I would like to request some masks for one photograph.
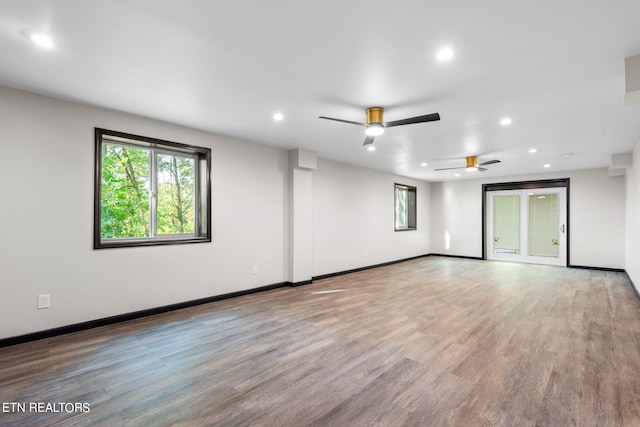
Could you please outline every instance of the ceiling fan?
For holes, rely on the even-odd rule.
[[[477,156],[466,156],[466,166],[462,167],[444,168],[434,169],[434,171],[450,170],[459,169],[464,169],[468,172],[477,171],[483,172],[489,170],[483,167],[491,164],[500,163],[500,160],[491,160],[478,164],[477,160]]]
[[[334,118],[321,116],[319,118],[357,125],[366,127],[365,131],[366,137],[363,145],[365,146],[373,143],[376,136],[383,134],[385,128],[411,124],[441,120],[439,114],[435,113],[404,119],[388,122],[383,122],[383,117],[384,109],[380,107],[371,107],[366,110],[366,115],[367,119],[366,123],[357,122]]]

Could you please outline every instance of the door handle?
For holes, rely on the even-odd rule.
[[[565,233],[565,225],[564,223],[561,227],[560,231],[563,233]]]

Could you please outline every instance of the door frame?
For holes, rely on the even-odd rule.
[[[487,260],[487,227],[486,223],[487,209],[487,192],[511,190],[520,190],[563,187],[566,189],[566,238],[567,242],[566,247],[566,267],[570,266],[570,250],[571,246],[570,233],[570,178],[555,179],[528,181],[487,184],[482,184],[482,259]]]

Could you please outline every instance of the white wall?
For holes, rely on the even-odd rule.
[[[482,184],[558,178],[570,178],[570,235],[571,243],[570,264],[584,266],[610,268],[625,268],[625,183],[623,177],[609,177],[606,169],[597,169],[488,179],[466,180],[432,183],[431,217],[432,253],[478,257],[482,257]],[[447,231],[450,236],[450,246],[448,250],[445,245],[445,235]]]
[[[626,170],[626,251],[625,268],[636,287],[640,287],[640,141],[636,146],[633,155],[633,167]]]
[[[285,239],[288,157],[285,151],[235,140],[170,124],[0,87],[0,144],[2,156],[0,171],[0,193],[2,197],[0,212],[0,339],[124,313],[288,281]],[[93,216],[94,127],[98,127],[212,148],[213,215],[212,220],[213,243],[97,250],[92,250]],[[36,311],[36,295],[45,293],[51,294],[51,309]],[[258,266],[258,275],[252,273],[253,264]]]
[[[323,159],[318,159],[318,168],[313,173],[313,275],[317,276],[423,255],[430,253],[430,183],[382,173]],[[417,230],[394,232],[394,183],[406,184],[417,187]]]

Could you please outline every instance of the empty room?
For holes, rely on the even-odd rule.
[[[416,1],[273,2],[0,0],[0,195],[0,426],[640,426],[640,25],[639,1],[450,2]]]

